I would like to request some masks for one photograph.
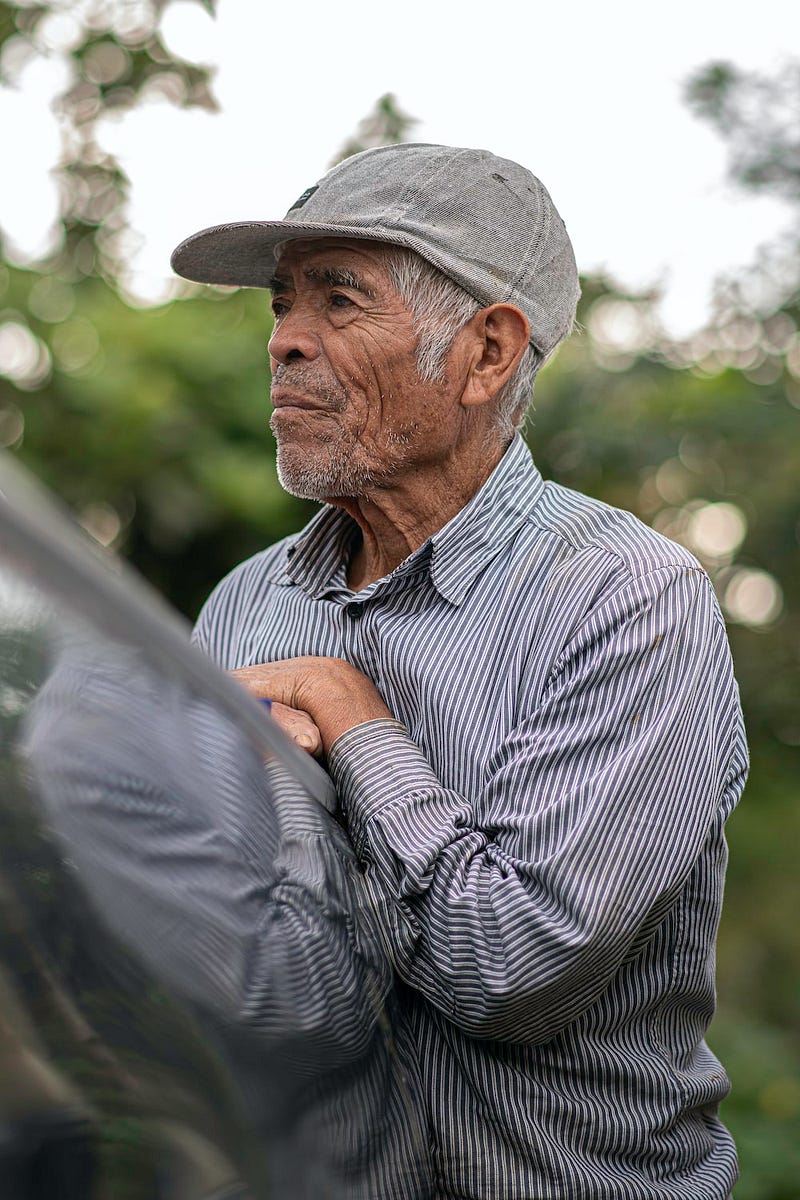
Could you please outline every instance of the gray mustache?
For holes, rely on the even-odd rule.
[[[321,400],[335,410],[343,406],[347,398],[345,389],[335,376],[309,363],[299,363],[295,364],[279,364],[273,373],[272,382],[273,386],[280,385]]]

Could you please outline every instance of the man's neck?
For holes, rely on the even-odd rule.
[[[330,501],[347,511],[360,527],[362,539],[354,551],[347,572],[348,586],[354,591],[360,591],[371,583],[389,574],[462,509],[486,481],[505,453],[506,446],[498,446],[488,450],[479,465],[467,469],[462,461],[450,464],[450,469],[420,472],[356,498],[337,498]]]

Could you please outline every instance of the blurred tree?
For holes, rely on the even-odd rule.
[[[750,188],[781,194],[794,203],[800,203],[800,67],[800,62],[790,61],[778,72],[770,75],[745,71],[728,62],[718,61],[706,65],[691,76],[686,86],[686,102],[697,116],[711,123],[724,139],[730,155],[729,172],[734,183]]]
[[[278,485],[267,423],[266,360],[267,310],[262,293],[206,290],[201,295],[157,308],[130,309],[102,279],[88,279],[73,288],[57,277],[11,268],[0,272],[0,367],[17,370],[15,379],[0,378],[0,443],[16,448],[26,463],[74,509],[84,526],[103,544],[123,549],[139,569],[180,608],[193,613],[211,586],[234,563],[301,522],[312,507],[289,498]],[[54,323],[50,307],[65,304]]]
[[[355,134],[347,140],[331,162],[331,167],[364,150],[385,145],[393,145],[410,140],[409,134],[418,121],[402,111],[399,107],[395,96],[388,92],[377,100],[372,110],[359,124]]]
[[[713,126],[724,140],[728,151],[728,177],[736,187],[780,197],[790,204],[794,220],[784,236],[773,244],[764,246],[750,268],[720,282],[717,307],[723,312],[767,313],[794,297],[800,289],[800,85],[800,61],[790,61],[774,74],[745,71],[728,62],[714,62],[700,69],[687,82],[684,94],[693,113]]]
[[[0,3],[0,82],[13,87],[33,57],[57,58],[66,69],[53,103],[60,125],[62,150],[56,169],[61,191],[60,234],[54,253],[31,269],[0,268],[0,444],[17,448],[37,472],[78,511],[81,520],[100,541],[117,546],[123,539],[136,564],[166,591],[181,577],[176,602],[190,608],[208,580],[203,568],[193,583],[191,567],[175,574],[176,554],[187,552],[187,562],[228,565],[213,549],[232,541],[245,552],[254,545],[245,535],[255,502],[236,456],[244,425],[254,437],[247,392],[240,408],[227,402],[208,454],[198,446],[204,436],[195,428],[198,460],[187,463],[193,412],[208,431],[222,408],[208,393],[222,394],[220,372],[228,378],[235,368],[228,351],[215,366],[205,337],[193,364],[187,355],[197,325],[195,301],[185,309],[131,311],[113,291],[123,265],[128,181],[115,160],[97,142],[97,124],[105,114],[131,108],[154,95],[180,105],[214,108],[208,71],[170,55],[159,33],[159,20],[168,0],[20,0]],[[234,297],[222,327],[236,325]],[[251,331],[248,355],[263,361]],[[232,476],[240,483],[236,499],[230,497]],[[269,508],[270,487],[265,488],[261,508]],[[276,532],[273,517],[263,532]],[[197,0],[211,12],[211,0]]]
[[[692,109],[716,128],[729,148],[729,177],[737,187],[780,195],[791,205],[792,221],[783,238],[763,248],[749,269],[719,282],[714,322],[701,338],[695,370],[710,371],[716,388],[729,390],[731,420],[719,432],[740,459],[736,471],[749,530],[741,553],[780,584],[782,607],[766,625],[753,629],[733,622],[730,632],[751,740],[752,773],[744,804],[732,823],[728,900],[720,944],[721,990],[726,1002],[714,1029],[735,1081],[727,1115],[739,1143],[743,1169],[736,1200],[796,1200],[800,1195],[800,1038],[796,1019],[800,987],[800,947],[792,914],[800,909],[800,884],[795,862],[800,823],[796,786],[800,764],[800,500],[797,485],[800,457],[800,237],[800,63],[793,61],[774,74],[742,71],[729,63],[710,63],[688,81],[686,95]]]
[[[0,83],[14,86],[28,62],[37,56],[58,57],[66,63],[65,83],[53,100],[61,131],[62,151],[57,171],[60,188],[62,238],[58,250],[42,268],[72,283],[95,273],[114,281],[120,268],[128,181],[114,158],[103,150],[96,138],[97,123],[106,112],[130,109],[148,95],[158,94],[179,105],[215,108],[208,71],[177,58],[168,51],[158,33],[159,16],[170,0],[134,0],[134,4],[113,0],[0,0]],[[197,0],[211,13],[215,0]]]

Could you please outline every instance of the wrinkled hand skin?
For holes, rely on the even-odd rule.
[[[350,664],[341,659],[307,656],[244,667],[229,673],[255,697],[272,699],[272,715],[299,745],[313,754],[327,753],[337,738],[349,729],[368,721],[392,716],[372,681]],[[321,745],[319,749],[304,744],[300,739],[309,735],[318,738]]]

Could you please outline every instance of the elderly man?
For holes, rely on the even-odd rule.
[[[702,1039],[714,1009],[713,960],[726,851],[722,829],[746,778],[746,750],[724,628],[709,581],[693,557],[626,514],[542,480],[519,433],[537,369],[572,328],[579,286],[570,240],[545,188],[526,169],[485,152],[421,144],[379,148],[347,160],[301,196],[283,221],[239,223],[201,231],[175,250],[174,267],[192,280],[271,288],[275,326],[270,344],[273,414],[280,478],[290,492],[326,502],[306,529],[239,566],[215,591],[197,623],[196,640],[256,694],[273,699],[279,720],[305,722],[304,734],[326,757],[346,823],[382,920],[402,1002],[395,1038],[418,1066],[438,1197],[724,1200],[736,1179],[735,1149],[716,1112],[729,1081]]]

